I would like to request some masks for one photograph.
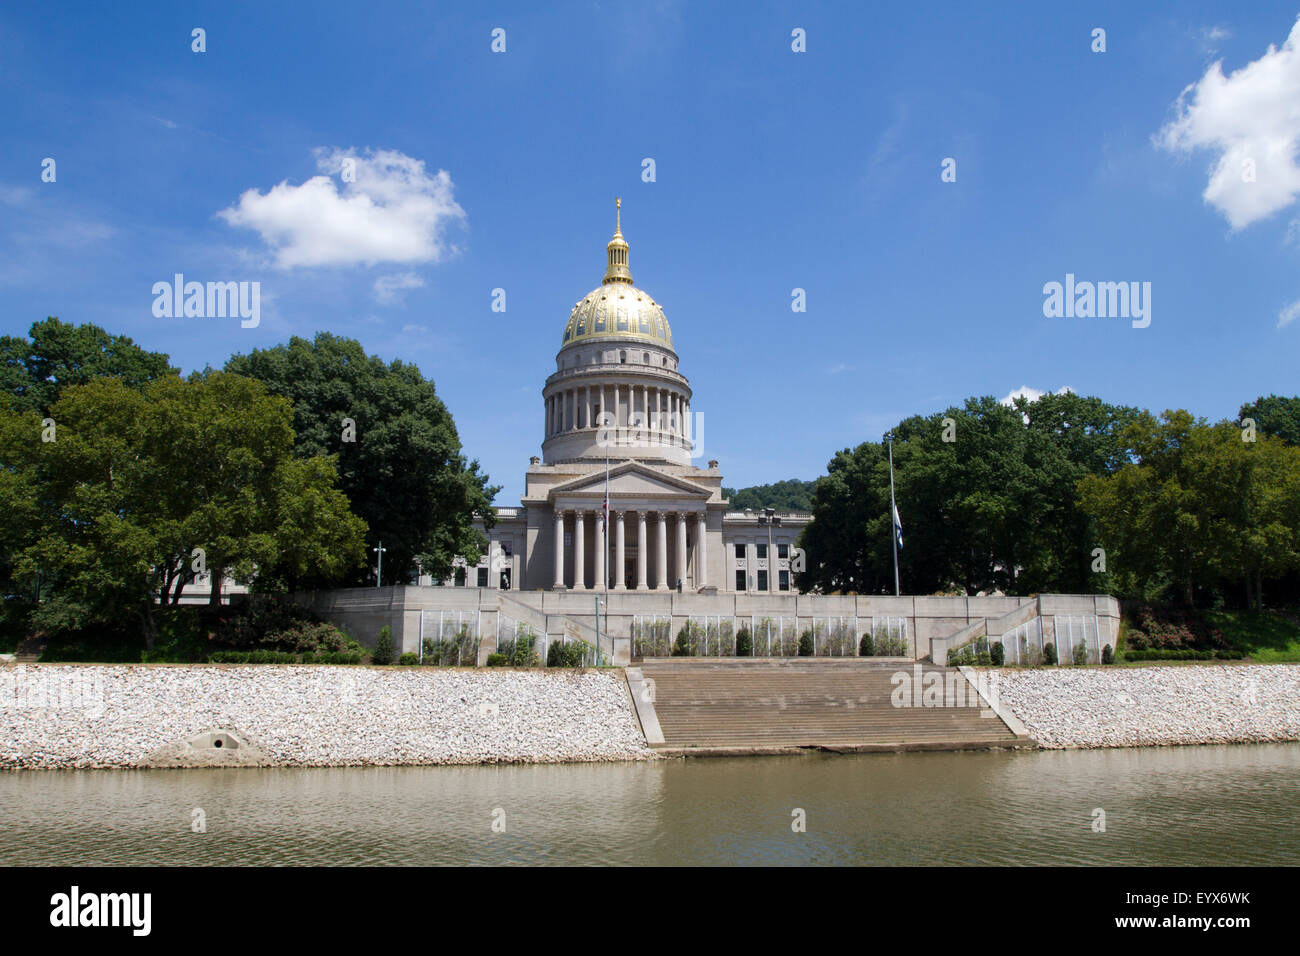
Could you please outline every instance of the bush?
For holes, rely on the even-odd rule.
[[[1109,665],[1114,663],[1114,654],[1110,643],[1103,646],[1101,658],[1101,663],[1104,665]]]
[[[507,663],[497,666],[528,667],[535,667],[540,665],[540,658],[536,650],[536,636],[529,627],[519,627],[515,638],[500,641],[497,648],[497,654],[505,658]],[[453,655],[452,663],[456,661]]]
[[[672,651],[672,656],[694,656],[696,649],[696,641],[689,622],[682,626],[677,635]]]
[[[380,629],[372,655],[372,663],[376,665],[387,665],[393,663],[394,649],[390,627],[386,625]]]
[[[874,656],[875,650],[873,638],[871,633],[867,632],[862,635],[859,644],[859,656],[866,657]]]
[[[1054,643],[1049,642],[1043,645],[1043,663],[1046,665],[1055,665],[1058,663],[1057,652]]]
[[[1071,653],[1072,661],[1075,666],[1083,666],[1087,664],[1088,653],[1086,643],[1082,642],[1074,646]]]
[[[737,632],[735,641],[737,657],[749,657],[753,656],[753,642],[751,634],[748,628],[743,627]]]
[[[984,666],[990,666],[992,662],[991,655],[989,652],[980,652],[976,654],[975,661],[977,665]]]
[[[419,665],[419,655],[413,652],[405,652],[399,656],[398,664],[406,666]]]
[[[805,630],[801,635],[799,641],[799,656],[813,656],[815,648],[813,634],[811,630]]]
[[[1225,649],[1217,650],[1197,650],[1186,648],[1176,649],[1164,648],[1160,649],[1131,650],[1125,651],[1125,659],[1130,661],[1193,660],[1205,661],[1214,660],[1242,660],[1244,655],[1242,651]]]
[[[486,662],[486,666],[491,667],[502,667],[509,666],[509,659],[506,655],[499,653],[493,653],[488,655]]]
[[[547,667],[569,667],[574,668],[583,666],[584,644],[578,641],[564,642],[557,640],[549,646],[547,656]]]
[[[1000,667],[1004,665],[1005,661],[1005,649],[1001,641],[991,643],[990,652],[991,665]]]

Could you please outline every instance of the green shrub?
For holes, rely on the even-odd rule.
[[[1004,665],[1005,661],[1005,648],[1001,641],[991,643],[990,650],[991,665],[1000,667]]]
[[[504,667],[509,666],[509,660],[508,656],[500,653],[493,653],[488,655],[486,662],[486,666],[491,667]]]
[[[976,655],[975,660],[976,664],[982,666],[990,666],[992,662],[991,654],[988,652],[980,652]]]
[[[799,641],[799,656],[813,656],[815,647],[812,630],[805,630],[801,635]]]
[[[672,651],[672,656],[694,656],[696,649],[696,641],[689,622],[682,626],[677,635]]]
[[[1058,663],[1057,652],[1054,643],[1049,642],[1043,645],[1043,663],[1046,665],[1055,665]]]
[[[1086,643],[1082,642],[1074,646],[1072,650],[1072,661],[1075,666],[1083,666],[1087,664],[1088,653]]]
[[[1142,650],[1127,650],[1124,655],[1126,660],[1134,661],[1191,660],[1207,661],[1212,660],[1241,660],[1244,656],[1241,651],[1224,649],[1218,650],[1197,650],[1186,648],[1176,649],[1172,648],[1154,649],[1149,648]]]
[[[413,652],[405,652],[400,655],[398,662],[400,665],[408,666],[419,665],[419,655]]]
[[[584,643],[578,641],[564,642],[557,640],[549,646],[547,654],[547,667],[569,667],[574,668],[583,666]]]
[[[1114,654],[1111,646],[1109,643],[1103,646],[1101,657],[1101,663],[1104,665],[1109,665],[1114,663]]]
[[[374,665],[388,665],[392,663],[394,654],[394,647],[391,635],[391,628],[387,624],[380,629],[371,657]]]
[[[867,632],[862,635],[859,644],[859,656],[867,657],[874,656],[875,650],[873,638],[871,633]]]
[[[748,628],[743,627],[737,632],[735,641],[737,657],[748,657],[753,656],[753,642],[751,634]]]

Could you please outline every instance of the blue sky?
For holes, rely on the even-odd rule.
[[[542,440],[542,396],[571,306],[600,281],[618,194],[636,283],[663,304],[704,425],[704,450],[734,487],[821,474],[834,451],[880,435],[905,415],[935,412],[970,395],[1065,388],[1158,410],[1179,406],[1218,420],[1259,394],[1300,392],[1300,170],[1300,50],[1288,42],[1300,7],[1282,4],[947,5],[623,3],[409,5],[380,3],[43,5],[0,11],[0,333],[21,334],[44,315],[98,324],[167,354],[186,371],[324,329],[359,339],[368,351],[418,364],[451,408],[465,447],[504,488],[497,504],[517,502],[524,468]],[[188,280],[261,282],[261,325],[242,329],[238,319],[154,317],[152,286],[180,271]],[[1136,330],[1126,318],[1045,318],[1043,286],[1070,273],[1080,280],[1151,282],[1151,326]],[[791,289],[806,289],[807,312],[791,312]],[[956,159],[956,182],[941,182],[941,162]],[[506,312],[492,312],[492,289],[506,289]],[[193,28],[205,29],[206,52],[191,51]],[[491,51],[493,28],[505,29],[506,52]],[[806,30],[806,52],[791,51],[793,29]],[[350,186],[339,175],[348,157],[360,172]],[[1258,163],[1252,182],[1236,170],[1243,157]],[[56,160],[56,181],[41,182],[44,158]],[[1106,52],[1092,52],[1095,27],[1106,29]],[[644,158],[654,158],[656,182],[642,181]]]

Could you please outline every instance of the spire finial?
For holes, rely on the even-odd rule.
[[[616,231],[607,246],[607,267],[603,283],[618,282],[632,283],[632,277],[628,267],[628,245],[621,233],[621,197],[617,197],[616,202]]]

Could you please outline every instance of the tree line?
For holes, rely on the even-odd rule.
[[[1300,596],[1300,397],[1266,396],[1242,406],[1237,420],[1209,423],[1179,409],[1159,414],[1068,392],[1004,405],[992,397],[972,398],[941,413],[907,418],[892,431],[896,494],[905,537],[899,560],[904,593],[1111,593],[1117,596],[1198,604],[1261,605],[1266,593],[1273,603],[1294,603]],[[836,453],[813,491],[813,520],[800,538],[809,560],[800,588],[830,592],[893,593],[888,444],[870,441]]]
[[[218,583],[226,573],[259,592],[374,583],[372,550],[384,541],[384,583],[403,582],[413,566],[446,576],[456,555],[476,563],[487,541],[472,525],[477,514],[491,527],[495,489],[464,454],[450,413],[416,366],[366,355],[359,343],[325,333],[231,358],[222,370],[207,368],[182,379],[167,357],[92,325],[73,326],[51,317],[32,326],[28,337],[0,336],[0,582],[5,622],[48,633],[135,618],[152,649],[155,605],[179,602],[186,586],[206,572]]]

